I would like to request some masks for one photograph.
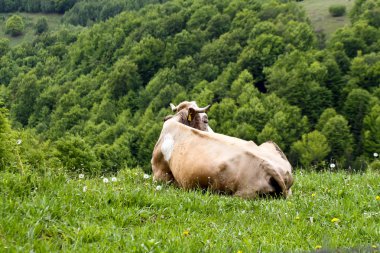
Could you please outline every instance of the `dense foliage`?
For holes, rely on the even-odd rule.
[[[47,32],[49,27],[48,28],[48,23],[46,18],[41,18],[39,19],[38,19],[36,24],[35,26],[35,30],[36,34],[40,34],[44,32]]]
[[[17,15],[13,15],[7,19],[5,28],[5,32],[6,34],[10,34],[12,36],[18,36],[22,34],[24,29],[25,25],[23,21],[22,17],[21,17]]]
[[[173,0],[126,11],[104,22],[97,23],[79,33],[67,30],[56,33],[43,33],[32,43],[10,49],[3,40],[0,44],[0,95],[6,103],[14,129],[25,129],[44,148],[45,160],[50,163],[59,164],[70,169],[97,172],[115,171],[121,168],[139,165],[149,172],[151,153],[160,131],[163,117],[170,113],[168,105],[186,100],[196,100],[199,105],[214,104],[209,112],[210,124],[215,131],[260,143],[273,139],[291,159],[292,165],[324,167],[324,162],[335,162],[338,168],[360,169],[373,160],[373,152],[379,152],[380,62],[380,32],[378,18],[379,0],[357,1],[351,14],[352,24],[337,31],[327,43],[325,48],[320,49],[316,36],[303,11],[295,2],[282,1],[202,0]],[[71,8],[70,13],[78,19],[82,16]],[[88,19],[94,22],[104,19],[96,17]],[[77,4],[90,4],[84,1]]]
[[[71,9],[66,12],[64,16],[63,21],[74,25],[80,25],[85,26],[90,25],[97,22],[107,20],[107,19],[127,10],[131,11],[140,9],[144,6],[148,4],[154,4],[166,2],[166,0],[79,0]]]
[[[35,12],[56,13],[63,13],[71,8],[74,4],[81,0],[0,0],[0,12],[13,12],[17,11],[26,12]]]

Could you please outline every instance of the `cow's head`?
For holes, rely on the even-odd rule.
[[[177,114],[173,115],[170,115],[164,118],[165,121],[169,119],[174,118],[181,123],[196,129],[203,131],[213,132],[211,128],[209,127],[208,122],[208,117],[206,113],[211,106],[211,105],[201,108],[199,108],[195,101],[187,102],[189,101],[184,101],[177,105],[170,104],[171,110]]]

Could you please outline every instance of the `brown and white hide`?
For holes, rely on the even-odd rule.
[[[188,189],[199,187],[247,198],[253,198],[264,195],[288,196],[293,182],[292,168],[285,156],[276,144],[272,142],[267,142],[259,146],[252,142],[212,132],[202,131],[191,127],[182,121],[188,117],[189,111],[187,107],[182,110],[176,110],[177,114],[168,118],[165,122],[158,141],[155,146],[151,160],[154,179],[159,181],[172,182],[183,188]]]

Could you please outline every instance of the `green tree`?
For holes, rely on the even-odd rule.
[[[41,34],[48,31],[48,23],[46,18],[44,17],[39,19],[38,19],[36,24],[35,27],[35,33],[37,34]]]
[[[9,45],[9,40],[5,38],[1,38],[0,41],[0,59],[3,55],[7,54],[10,48]]]
[[[201,61],[204,62],[210,63],[221,68],[225,68],[229,62],[235,62],[237,57],[241,50],[241,47],[236,39],[233,34],[227,33],[221,36],[217,39],[206,45],[201,49],[200,56]]]
[[[137,90],[140,86],[142,81],[138,72],[138,68],[136,64],[130,61],[126,58],[120,58],[115,64],[111,73],[109,77],[109,86],[112,96],[117,99],[127,94],[131,90]]]
[[[284,40],[285,43],[294,45],[295,48],[305,51],[311,49],[315,46],[316,40],[312,27],[308,24],[304,22],[289,21],[286,25],[286,28],[283,34]]]
[[[6,108],[5,108],[3,103],[0,99],[0,170],[4,170],[10,163],[14,159],[13,146],[15,146],[16,142],[11,129],[10,124],[8,117],[8,112]]]
[[[230,96],[235,99],[237,99],[244,91],[245,86],[248,84],[254,86],[254,81],[252,76],[249,72],[248,70],[243,70],[245,71],[242,71],[237,79],[232,83],[230,91]]]
[[[226,134],[228,134],[233,131],[234,128],[235,130],[235,122],[232,120],[237,110],[237,107],[234,100],[230,98],[224,98],[221,102],[213,105],[210,110],[208,114],[210,119],[214,119],[216,124],[212,125],[214,129],[214,131]]]
[[[206,5],[197,9],[191,16],[188,22],[187,23],[188,30],[192,30],[197,29],[203,30],[207,29],[207,25],[208,23],[212,18],[214,16],[218,13],[218,11],[215,6],[210,5]]]
[[[352,158],[351,156],[353,149],[353,138],[347,121],[342,115],[337,115],[327,120],[328,121],[323,125],[322,132],[325,137],[326,136],[328,142],[331,149],[330,156],[336,160],[342,161],[346,161]]]
[[[355,23],[360,20],[365,20],[371,25],[378,28],[380,27],[380,3],[376,0],[359,0],[355,1],[354,5],[350,13],[351,23]]]
[[[375,104],[371,109],[364,119],[364,124],[363,128],[364,134],[364,145],[365,155],[368,157],[372,157],[375,152],[379,153],[380,147],[380,104]]]
[[[11,92],[11,97],[9,98],[13,101],[13,105],[10,111],[13,118],[24,126],[28,124],[29,117],[30,117],[34,110],[34,105],[38,96],[40,92],[39,89],[36,75],[31,72],[19,75],[17,78],[12,79],[9,88]]]
[[[230,18],[228,15],[224,14],[218,14],[214,16],[213,16],[209,22],[206,29],[206,33],[208,33],[210,37],[215,38],[219,37],[221,35],[229,30],[230,24]]]
[[[299,139],[302,134],[307,131],[308,125],[307,118],[302,116],[299,109],[295,107],[288,107],[287,110],[282,111],[282,110],[275,112],[265,125],[264,129],[259,133],[258,137],[258,141],[261,143],[271,140],[275,141],[283,150],[288,151],[292,143]]]
[[[259,18],[258,17],[258,13],[253,10],[245,9],[240,11],[239,11],[234,18],[231,25],[233,29],[241,29],[245,31],[250,31],[260,24]],[[246,38],[249,34],[245,34]]]
[[[71,170],[75,172],[80,172],[99,173],[100,163],[97,159],[94,152],[88,144],[81,137],[73,135],[69,135],[60,139],[56,142],[55,149],[56,147],[55,155],[61,162],[66,169]]]
[[[358,54],[367,53],[371,52],[373,50],[378,52],[379,45],[377,44],[380,37],[380,31],[374,27],[369,25],[364,21],[358,21],[351,27],[347,26],[338,30],[331,38],[330,45],[334,46],[337,42],[342,45],[346,55],[351,58],[358,56]]]
[[[361,87],[365,89],[369,89],[373,87],[377,87],[380,83],[380,53],[373,53],[357,57],[352,60],[349,74],[350,78],[350,84],[352,85]]]
[[[20,35],[23,33],[25,25],[23,20],[22,17],[21,17],[17,15],[12,15],[11,17],[7,19],[5,26],[5,33],[15,37]]]
[[[283,39],[279,36],[268,34],[263,34],[250,41],[249,40],[247,48],[246,46],[239,57],[238,62],[242,69],[248,69],[252,75],[260,81],[264,81],[264,76],[263,71],[264,67],[268,67],[275,63],[279,55],[283,54],[285,49],[285,45]]]
[[[330,119],[338,115],[335,109],[333,108],[326,108],[328,109],[324,110],[319,119],[315,127],[317,127],[315,128],[321,132],[323,128],[329,120]]]
[[[348,120],[350,125],[352,134],[353,134],[355,146],[354,155],[359,155],[363,152],[362,147],[363,149],[363,137],[362,133],[363,125],[363,120],[365,116],[369,111],[370,107],[371,96],[368,91],[361,89],[353,89],[349,94],[344,104],[343,111],[344,109],[344,114]]]
[[[130,56],[131,60],[138,66],[138,72],[142,79],[143,83],[147,83],[150,79],[154,75],[161,65],[165,49],[164,43],[160,40],[152,37],[153,36],[149,36],[144,38],[137,44],[131,49]]]
[[[110,1],[107,1],[107,4],[104,5],[99,15],[100,16],[100,20],[107,20],[107,19],[116,15],[123,11],[126,7],[125,2],[114,0]]]
[[[302,139],[296,142],[292,146],[292,152],[296,154],[301,164],[307,168],[311,165],[316,165],[324,160],[330,152],[330,148],[326,138],[323,134],[316,130],[312,132],[302,135]]]
[[[294,51],[279,58],[273,66],[264,70],[268,78],[268,83],[267,87],[270,92],[276,93],[279,97],[283,98],[288,102],[301,108],[303,113],[308,116],[309,120],[313,123],[317,121],[324,109],[332,106],[332,93],[326,86],[329,75],[329,69],[323,61],[318,56],[314,51],[301,52],[299,51]]]

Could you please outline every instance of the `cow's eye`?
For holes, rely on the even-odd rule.
[[[203,120],[204,123],[208,123],[208,118],[206,117],[204,117]]]

